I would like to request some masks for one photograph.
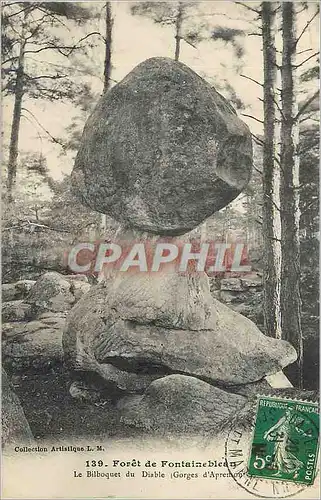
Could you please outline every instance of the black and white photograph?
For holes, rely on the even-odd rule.
[[[2,307],[2,498],[7,499],[82,499],[119,498],[194,499],[319,498],[319,362],[320,358],[319,283],[320,4],[316,1],[152,1],[132,0],[48,2],[1,0],[2,123],[2,283],[1,287]]]

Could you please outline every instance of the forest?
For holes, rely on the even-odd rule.
[[[113,237],[118,224],[108,217],[83,206],[70,190],[70,175],[80,143],[83,128],[100,95],[110,90],[138,63],[155,56],[169,57],[190,67],[224,96],[251,129],[254,152],[253,174],[248,187],[236,200],[204,222],[200,229],[202,238],[219,241],[240,241],[247,245],[250,264],[261,282],[251,295],[237,299],[247,301],[247,313],[267,336],[289,341],[297,350],[298,361],[285,370],[293,386],[317,390],[319,357],[319,111],[319,4],[315,2],[196,2],[187,1],[157,2],[29,2],[7,1],[2,3],[2,36],[3,154],[3,171],[2,282],[8,284],[24,279],[34,280],[47,271],[69,274],[64,256],[75,243]],[[230,277],[223,274],[213,278],[213,293],[219,289],[221,281]]]

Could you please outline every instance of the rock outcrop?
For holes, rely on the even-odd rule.
[[[5,448],[15,444],[24,445],[29,445],[34,444],[34,439],[29,425],[27,421],[19,400],[12,387],[8,379],[6,372],[2,368],[2,406],[1,410],[2,418],[2,446]]]
[[[26,321],[31,318],[33,313],[31,305],[26,303],[22,300],[11,300],[13,301],[2,302],[2,322],[13,322]]]
[[[69,276],[64,276],[56,272],[47,272],[36,281],[30,280],[22,280],[15,283],[8,283],[2,284],[2,320],[4,323],[29,321],[38,317],[45,312],[62,313],[69,311],[72,307],[83,295],[89,291],[91,287],[86,276],[73,275]]]
[[[25,301],[32,306],[34,316],[46,311],[61,312],[72,309],[71,308],[75,302],[75,298],[71,291],[71,283],[58,273],[54,272],[48,272],[39,278],[35,284],[31,289]]]
[[[3,332],[3,346],[2,353],[4,366],[12,372],[23,371],[30,369],[43,371],[49,370],[58,363],[62,363],[63,358],[62,341],[62,333],[65,320],[64,316],[57,314],[48,314],[44,317],[30,322],[10,323],[3,324],[2,328]]]
[[[21,280],[14,283],[9,283],[1,285],[2,290],[1,297],[3,302],[6,302],[16,300],[20,300],[24,299],[32,287],[36,282],[35,280]]]
[[[226,392],[195,378],[176,374],[164,377],[152,382],[142,397],[127,401],[123,404],[120,400],[121,421],[128,426],[134,426],[146,432],[159,435],[196,434],[210,435],[215,433],[216,429],[222,421],[230,418],[246,404],[247,399],[242,396]]]
[[[65,277],[56,272],[50,272],[45,274],[36,281],[24,280],[15,283],[2,285],[2,297],[16,300],[4,301],[2,305],[2,350],[4,366],[12,372],[22,372],[29,369],[33,370],[47,371],[57,364],[62,364],[63,359],[62,340],[62,335],[67,311],[85,294],[90,290],[91,286],[85,276],[74,275]]]
[[[182,234],[194,228],[205,219],[228,204],[244,189],[250,178],[252,163],[251,135],[249,129],[237,116],[235,111],[221,95],[203,79],[182,63],[166,58],[151,58],[140,64],[109,92],[103,95],[86,125],[72,176],[74,187],[83,202],[95,210],[109,215],[132,228],[167,235]]]
[[[192,278],[187,276],[160,274],[156,277],[147,277],[140,272],[120,277],[107,286],[103,283],[93,288],[90,293],[81,299],[68,316],[63,340],[65,357],[71,369],[82,372],[88,370],[101,373],[101,366],[108,362],[125,370],[138,373],[144,370],[154,374],[157,370],[161,374],[179,373],[196,377],[214,384],[233,385],[251,383],[259,380],[268,375],[279,372],[282,368],[295,361],[296,353],[289,343],[264,336],[252,322],[211,297],[206,276],[193,277],[194,288],[189,289],[189,282]],[[150,279],[158,287],[157,291],[147,285]],[[177,295],[170,295],[177,290],[181,292]],[[199,295],[191,293],[199,289]]]
[[[251,320],[262,329],[264,323],[263,310],[263,288],[262,275],[256,272],[252,272],[240,277],[231,277],[222,279],[216,278],[210,278],[211,290],[215,298],[227,305],[231,309],[245,316]]]

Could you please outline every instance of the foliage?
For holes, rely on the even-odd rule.
[[[224,41],[226,43],[231,43],[234,49],[236,57],[239,59],[244,55],[244,49],[242,45],[239,41],[239,37],[244,37],[246,33],[242,30],[238,29],[219,26],[212,28],[211,39],[215,41],[220,40]]]
[[[38,159],[31,157],[28,162],[24,161],[26,177],[23,184],[24,188],[17,198],[15,206],[7,205],[4,212],[3,241],[3,278],[5,282],[20,279],[27,276],[32,277],[40,275],[43,270],[55,270],[61,272],[67,272],[66,263],[66,255],[73,245],[82,241],[94,241],[105,237],[100,228],[101,215],[96,212],[91,211],[80,203],[72,194],[69,175],[62,182],[49,181],[50,201],[47,194],[42,193],[39,188],[43,187],[47,174],[41,179],[38,168],[34,172],[34,164]],[[107,232],[111,234],[116,231],[118,224],[108,219],[107,224]]]
[[[15,2],[6,4],[2,10],[2,58],[3,92],[5,96],[14,94],[16,90],[17,71],[23,80],[23,94],[32,99],[43,99],[56,100],[67,99],[72,100],[76,92],[76,84],[73,80],[73,73],[72,69],[65,60],[75,51],[85,51],[86,47],[83,40],[77,40],[71,37],[70,23],[84,23],[90,16],[90,12],[78,3],[63,2],[59,3],[53,2]],[[55,55],[55,63],[51,63],[48,55],[52,51]],[[22,54],[24,59],[23,64],[21,60]]]
[[[89,84],[86,83],[82,86],[80,86],[74,100],[75,106],[77,106],[77,115],[73,119],[71,124],[66,127],[65,132],[65,137],[60,137],[59,142],[64,145],[65,150],[77,151],[79,149],[82,132],[84,125],[86,122],[98,99],[98,97],[91,89]]]

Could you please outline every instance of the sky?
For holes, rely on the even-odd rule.
[[[174,30],[172,26],[161,26],[144,17],[131,15],[130,7],[133,2],[114,0],[111,5],[114,19],[112,63],[113,67],[112,75],[113,80],[119,81],[124,77],[139,63],[150,57],[158,56],[173,57],[174,51]],[[232,85],[246,106],[245,112],[262,120],[262,90],[260,86],[237,74],[236,67],[237,62],[233,54],[233,48],[221,41],[204,41],[198,44],[196,49],[182,41],[180,60],[210,82],[214,86],[220,88],[225,79]],[[73,154],[62,155],[61,148],[51,142],[41,128],[33,122],[22,120],[20,138],[20,150],[25,151],[42,152],[46,157],[51,175],[56,179],[61,179],[63,175],[71,172],[73,164]],[[192,23],[197,19],[207,21],[210,27],[223,26],[239,28],[250,28],[252,32],[257,32],[255,26],[251,29],[249,22],[254,17],[252,13],[230,1],[216,1],[206,0],[197,4],[198,18],[194,17],[195,9],[190,11],[191,16],[186,23]],[[52,136],[64,137],[66,127],[71,123],[73,116],[77,115],[77,110],[69,103],[54,103],[28,100],[25,104]],[[252,35],[240,38],[245,50],[241,73],[260,82],[263,78],[261,41],[260,37]],[[79,78],[85,78],[96,92],[98,97],[102,89],[102,79],[104,56],[103,46],[101,44],[92,51],[91,59],[79,57]],[[300,41],[300,50],[311,48],[318,50],[319,37],[318,20],[316,20]],[[8,144],[12,113],[12,99],[3,99],[4,125],[4,144]],[[74,39],[79,39],[89,30],[95,29],[104,33],[104,24],[103,20],[83,28],[75,27],[71,34]],[[46,51],[48,64],[76,64]],[[262,133],[262,125],[253,119],[241,116],[255,134]],[[96,10],[102,10],[105,2],[84,2],[84,5]],[[300,15],[299,32],[311,14]],[[90,69],[91,76],[83,73],[84,65]],[[219,91],[224,95],[224,89]]]

